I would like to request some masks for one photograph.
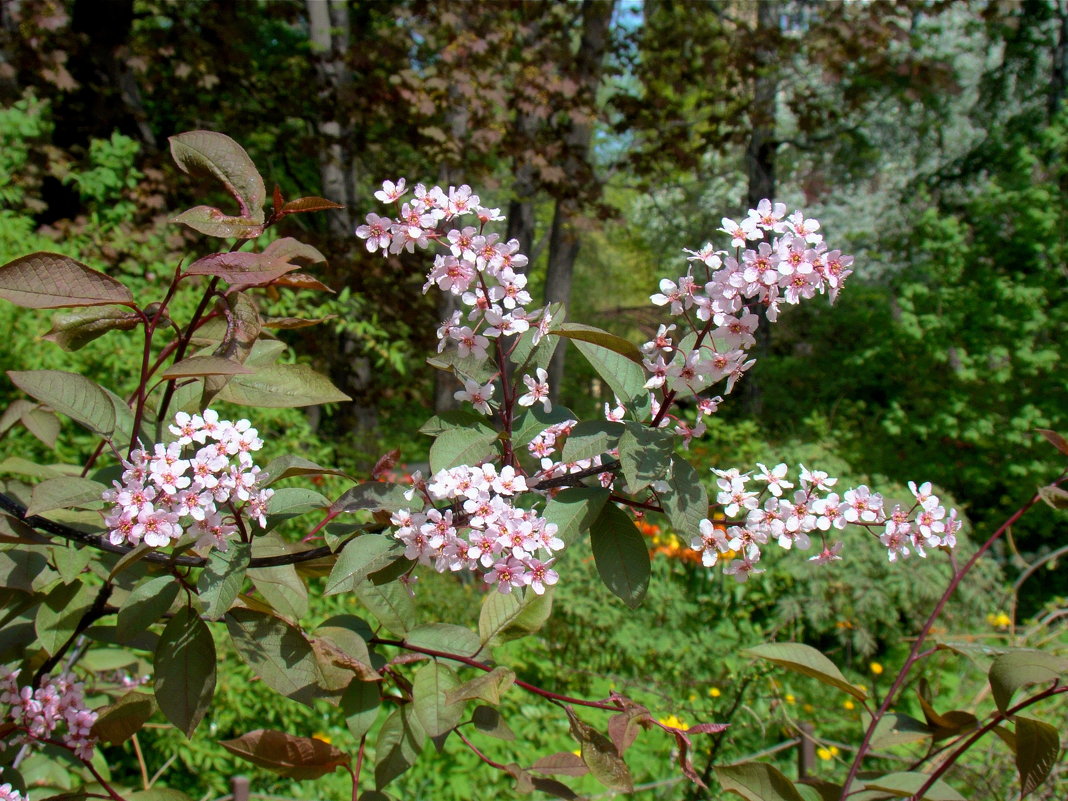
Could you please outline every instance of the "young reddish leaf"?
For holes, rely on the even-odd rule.
[[[275,184],[273,189],[272,198],[273,209],[277,217],[285,201],[279,186]]]
[[[127,306],[135,306],[132,293],[120,282],[64,255],[46,252],[36,252],[11,261],[0,268],[0,296],[21,307],[42,309],[117,304]]]
[[[204,235],[225,238],[252,239],[263,233],[264,229],[262,221],[256,222],[247,218],[231,216],[214,207],[200,205],[187,210],[172,219],[172,222],[183,224]]]
[[[773,766],[767,764],[751,763],[714,767],[717,778],[724,789],[751,801],[804,801],[803,797],[789,779]]]
[[[288,272],[299,269],[298,265],[290,263],[284,258],[272,256],[265,252],[255,253],[237,251],[228,253],[217,253],[206,256],[192,263],[185,271],[187,275],[206,275],[218,277],[233,285],[249,287],[267,284]]]
[[[281,209],[282,213],[287,214],[318,211],[336,209],[344,209],[344,205],[319,197],[311,196],[293,199],[286,203]]]
[[[651,567],[649,553],[644,539],[629,516],[612,503],[607,503],[590,528],[591,545],[598,572],[605,585],[631,609],[638,608],[648,588]]]
[[[372,480],[377,481],[385,474],[392,470],[400,456],[400,449],[393,449],[380,457],[376,462],[371,472],[371,476]]]
[[[92,727],[92,735],[112,745],[117,745],[127,740],[139,731],[154,713],[157,707],[152,696],[132,690],[112,704],[97,711],[98,718]]]
[[[641,726],[639,721],[643,718],[647,720],[650,719],[649,713],[643,709],[631,709],[613,716],[608,720],[608,733],[619,753],[623,754],[633,743],[637,737]]]
[[[325,256],[313,246],[301,242],[291,237],[283,237],[271,243],[264,248],[263,255],[277,261],[294,262],[303,262],[307,264],[317,264],[326,262]]]
[[[251,374],[255,371],[239,363],[219,356],[194,356],[185,359],[171,366],[160,374],[161,378],[169,380],[199,376],[214,375],[226,375]]]
[[[215,690],[217,657],[213,639],[208,628],[192,608],[184,606],[171,620],[163,631],[156,649],[153,664],[155,680],[154,688],[156,700],[164,716],[189,738],[209,708]]]
[[[563,775],[579,777],[589,773],[589,769],[580,756],[570,752],[559,752],[539,759],[531,766],[530,770],[551,775]]]
[[[264,328],[283,330],[291,330],[315,326],[336,318],[337,316],[332,314],[319,318],[276,317],[270,317],[263,319],[262,324]]]
[[[294,736],[280,731],[258,729],[235,739],[219,741],[222,746],[235,755],[284,777],[301,780],[316,779],[329,774],[349,763],[350,757],[335,747],[319,739]]]
[[[1063,436],[1057,432],[1052,430],[1039,428],[1034,430],[1040,434],[1052,445],[1065,456],[1068,456],[1068,440]]]
[[[79,309],[73,312],[57,313],[52,317],[52,329],[41,338],[53,342],[65,351],[72,352],[81,348],[112,330],[131,330],[141,323],[140,315],[122,306],[114,305],[105,305]]]
[[[767,660],[791,670],[815,678],[824,683],[838,688],[862,701],[866,700],[867,695],[845,679],[838,668],[816,648],[800,643],[785,642],[787,643],[768,643],[745,650],[741,654]]]
[[[570,707],[565,707],[569,719],[571,735],[579,742],[581,749],[581,758],[596,779],[610,789],[628,793],[633,791],[633,780],[628,768],[610,739],[577,717]]]
[[[257,223],[263,223],[263,207],[266,197],[263,180],[247,152],[230,137],[213,131],[198,130],[179,134],[169,138],[171,153],[179,168],[188,174],[196,176],[211,176],[222,182],[227,190],[239,204],[241,216]]]
[[[1049,775],[1057,761],[1060,753],[1060,730],[1045,722],[1020,716],[1015,716],[1016,763],[1021,783],[1021,798],[1027,796],[1041,785]]]

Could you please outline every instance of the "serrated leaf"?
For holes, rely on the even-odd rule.
[[[181,585],[171,576],[165,575],[149,578],[132,591],[121,607],[118,614],[118,630],[132,636],[143,631],[158,620],[166,612],[177,597]]]
[[[769,643],[753,647],[742,652],[745,655],[767,660],[793,671],[815,678],[824,683],[837,688],[862,701],[866,700],[867,694],[847,681],[838,668],[825,656],[815,648],[801,643],[785,642],[787,643]]]
[[[379,733],[375,751],[375,786],[380,790],[406,771],[415,763],[422,749],[426,736],[411,705],[409,704],[396,709],[386,720]]]
[[[1060,730],[1045,722],[1016,715],[1014,719],[1015,723],[1016,763],[1021,785],[1021,799],[1036,789],[1047,779],[1058,760],[1061,748],[1060,741]]]
[[[668,490],[659,494],[661,504],[673,527],[684,540],[699,533],[700,521],[708,517],[708,496],[697,472],[688,461],[674,454],[671,458],[671,474],[667,480]]]
[[[412,646],[455,654],[467,657],[473,657],[481,648],[481,642],[478,634],[466,627],[453,624],[441,623],[434,623],[415,627],[405,636],[405,643]]]
[[[59,477],[46,480],[34,486],[31,497],[31,501],[26,511],[26,517],[39,515],[52,510],[82,507],[88,504],[101,502],[103,492],[109,488],[97,481],[78,477]]]
[[[672,465],[675,436],[667,430],[655,429],[628,421],[625,430],[618,440],[619,459],[628,489],[634,493],[654,482],[668,478]]]
[[[479,622],[479,635],[482,643],[487,644],[496,639],[502,641],[523,637],[540,629],[551,613],[552,603],[552,589],[539,596],[528,588],[510,593],[491,592],[486,595],[482,603]]]
[[[302,364],[277,364],[262,368],[250,375],[234,376],[219,393],[219,399],[240,405],[268,408],[289,408],[347,401],[352,399],[336,388],[327,377]]]
[[[235,608],[226,613],[226,624],[232,640],[241,658],[268,687],[283,695],[311,707],[320,692],[318,685],[319,674],[316,657],[311,645],[300,631],[276,616],[251,609]]]
[[[566,707],[572,735],[580,745],[582,761],[588,766],[593,776],[609,789],[627,793],[634,791],[633,780],[629,770],[610,739],[577,717],[570,708]]]
[[[450,429],[439,435],[431,446],[429,456],[431,473],[436,473],[442,470],[462,465],[469,465],[473,466],[493,457],[496,453],[495,443],[497,438],[496,432],[488,433],[478,430]]]
[[[573,339],[574,344],[591,365],[603,381],[609,386],[624,405],[633,412],[638,420],[643,420],[648,417],[651,405],[648,391],[644,386],[646,380],[643,368],[629,359],[601,346],[580,340]]]
[[[561,459],[566,462],[573,462],[598,456],[616,447],[625,429],[622,423],[610,421],[591,420],[581,422],[574,426],[568,435],[561,454]]]
[[[289,201],[282,206],[281,212],[286,214],[319,211],[345,208],[343,205],[320,197],[312,196],[308,196]]]
[[[567,338],[573,340],[592,344],[617,354],[638,365],[642,364],[642,355],[638,347],[627,340],[595,327],[576,323],[564,323],[550,330],[549,334]]]
[[[37,635],[42,645],[49,654],[56,654],[73,634],[85,613],[89,610],[97,594],[97,588],[89,587],[78,580],[67,584],[60,584],[51,590],[38,610],[34,624]]]
[[[76,351],[112,330],[132,330],[142,322],[139,314],[123,306],[111,305],[102,305],[53,315],[51,329],[40,338],[58,345],[62,350],[70,352]]]
[[[56,370],[37,370],[33,371],[9,371],[8,375],[18,388],[56,411],[66,415],[91,431],[105,437],[110,437],[115,430],[116,418],[115,409],[107,393],[94,382],[80,375]]]
[[[157,707],[153,697],[142,692],[130,691],[113,703],[97,711],[98,716],[91,730],[92,735],[111,745],[121,744],[137,733],[154,713]]]
[[[750,801],[804,801],[798,790],[789,779],[773,766],[762,763],[743,763],[738,765],[718,766],[714,768],[716,776],[723,788]]]
[[[450,731],[458,725],[465,707],[464,701],[449,701],[448,692],[459,686],[460,682],[455,673],[444,665],[432,660],[417,669],[413,683],[413,700],[412,705],[419,720],[428,736],[439,737]]]
[[[489,672],[475,677],[449,691],[447,701],[455,701],[480,699],[494,705],[499,704],[502,696],[514,683],[516,677],[515,672],[502,666],[498,666]]]
[[[988,677],[994,698],[999,710],[1004,712],[1009,708],[1013,696],[1018,689],[1027,686],[1052,682],[1068,671],[1068,660],[1042,651],[1020,650],[1007,653],[995,658],[989,670]]]
[[[266,251],[258,253],[241,251],[214,253],[197,260],[186,269],[185,275],[204,275],[218,277],[230,284],[245,287],[252,287],[268,284],[287,273],[299,269],[299,265],[290,262],[283,257],[273,256]]]
[[[574,542],[577,536],[588,529],[597,518],[611,494],[609,490],[599,487],[577,487],[564,489],[556,494],[548,501],[542,516],[548,522],[558,526],[557,536],[568,545]]]
[[[210,705],[216,685],[216,652],[211,633],[194,610],[184,606],[171,620],[163,631],[156,649],[153,664],[155,697],[160,709],[171,723],[188,737],[192,735]]]
[[[395,634],[404,636],[416,623],[416,607],[410,595],[399,581],[377,585],[369,581],[365,581],[356,586],[356,594],[361,602],[383,626]]]
[[[334,772],[337,768],[346,766],[350,760],[347,754],[319,739],[294,736],[280,731],[258,729],[235,739],[218,741],[225,749],[251,763],[267,769],[283,777],[301,780],[316,779]]]
[[[867,789],[888,792],[900,797],[915,797],[920,788],[931,778],[926,774],[915,772],[894,772],[875,779],[866,780],[864,785]],[[918,797],[916,801],[965,801],[964,797],[950,786],[939,780]]]
[[[519,447],[527,444],[537,435],[549,427],[570,420],[575,420],[576,416],[571,410],[558,404],[554,404],[551,411],[546,412],[541,404],[535,404],[513,420],[512,439],[514,446]]]
[[[209,619],[218,620],[229,610],[243,585],[250,559],[251,547],[249,543],[233,542],[226,551],[213,550],[208,558],[208,563],[201,573],[197,583],[197,588],[200,599],[205,605],[204,615]]]
[[[323,467],[309,460],[288,454],[276,458],[267,464],[261,473],[261,479],[264,486],[268,486],[282,479],[294,476],[309,475],[334,475],[347,478],[350,477],[342,471]]]
[[[649,554],[644,539],[629,516],[612,503],[607,503],[590,528],[591,545],[598,572],[604,584],[632,610],[640,605],[648,588],[651,569]]]
[[[176,363],[161,373],[160,377],[167,380],[210,375],[227,375],[252,374],[254,370],[240,363],[221,357],[207,355],[209,356],[193,356]]]
[[[377,534],[366,534],[350,540],[342,551],[330,573],[323,594],[328,596],[344,592],[354,592],[371,574],[395,561],[403,550],[399,542],[391,537]]]
[[[130,306],[134,305],[133,296],[122,283],[67,256],[46,252],[36,252],[16,259],[0,267],[0,297],[21,307],[41,309],[119,304]]]
[[[171,154],[176,163],[182,171],[194,176],[209,176],[218,179],[238,203],[243,217],[255,223],[262,223],[264,219],[263,208],[266,198],[266,192],[262,178],[248,154],[239,144],[226,135],[211,131],[198,130],[178,134],[169,138]]]
[[[340,708],[345,718],[346,725],[354,738],[358,740],[368,732],[374,723],[378,713],[381,697],[381,692],[378,683],[353,680],[343,694],[340,700]]]

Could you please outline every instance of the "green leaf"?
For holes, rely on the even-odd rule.
[[[516,736],[504,721],[498,710],[488,706],[477,706],[473,712],[472,717],[473,724],[479,731],[488,736],[507,741],[515,740]]]
[[[204,615],[209,619],[218,620],[228,611],[242,588],[250,559],[251,544],[242,542],[232,542],[226,551],[213,550],[208,557],[208,563],[201,573],[197,583],[198,594],[205,607]]]
[[[522,637],[539,630],[551,614],[552,604],[552,590],[547,590],[543,595],[538,595],[528,588],[521,591],[514,591],[510,593],[490,592],[486,594],[482,603],[479,622],[479,635],[482,643],[487,644],[494,640],[503,641]]]
[[[620,422],[592,420],[581,422],[574,426],[566,439],[561,456],[562,460],[566,462],[573,462],[598,456],[616,447],[626,427]]]
[[[549,364],[560,343],[558,339],[542,336],[537,344],[533,343],[535,336],[539,335],[538,326],[532,322],[532,326],[517,339],[514,348],[509,356],[509,360],[515,365],[517,375],[521,369],[525,373],[533,375],[537,368],[548,369]],[[555,321],[558,326],[562,324],[567,313],[563,303],[555,302],[548,305],[548,311],[551,321]]]
[[[589,343],[620,355],[640,366],[642,362],[642,355],[638,347],[629,341],[603,330],[590,326],[574,323],[566,323],[558,326],[549,332],[552,335],[563,337],[579,342]]]
[[[268,486],[282,479],[294,476],[313,475],[334,475],[349,478],[344,472],[323,467],[302,457],[287,454],[270,461],[260,474],[263,486]]]
[[[724,789],[751,801],[804,801],[797,789],[789,779],[773,766],[767,764],[750,762],[735,765],[719,766],[714,767],[717,778]]]
[[[190,357],[174,364],[161,373],[160,377],[167,380],[210,375],[226,375],[253,374],[254,370],[238,362],[223,357],[208,355]]]
[[[601,346],[572,338],[575,345],[595,370],[625,406],[633,412],[639,421],[648,417],[651,406],[648,390],[643,387],[646,380],[643,368],[627,358]]]
[[[303,364],[277,364],[259,369],[254,374],[234,376],[218,394],[219,399],[240,405],[268,408],[291,408],[352,400],[336,388],[329,379]]]
[[[444,623],[437,623],[418,626],[412,629],[405,637],[405,642],[409,645],[469,657],[473,657],[481,648],[481,642],[477,633],[463,626]]]
[[[93,558],[94,550],[88,547],[80,547],[71,541],[64,544],[57,544],[50,547],[50,551],[53,563],[62,580],[69,583],[75,581]]]
[[[58,370],[37,370],[33,371],[7,371],[14,384],[27,394],[72,419],[91,431],[105,437],[110,437],[115,430],[116,418],[115,409],[109,396],[100,386],[83,376]]]
[[[512,439],[514,446],[519,447],[527,444],[537,435],[550,426],[559,424],[569,420],[575,420],[576,416],[571,410],[558,404],[554,404],[550,412],[545,412],[543,407],[540,403],[534,405],[513,420]]]
[[[403,636],[415,625],[416,615],[416,607],[406,588],[398,581],[377,585],[368,580],[357,585],[355,589],[356,595],[364,606],[382,625],[395,634]]]
[[[595,778],[610,789],[626,793],[632,792],[634,788],[630,772],[611,739],[579,719],[569,707],[565,707],[569,719],[571,735],[580,743],[582,761],[588,766]]]
[[[708,517],[708,495],[701,481],[698,473],[686,459],[673,455],[671,459],[671,474],[667,481],[668,490],[659,494],[661,504],[676,532],[685,539],[699,534],[700,522]]]
[[[283,695],[311,707],[320,692],[318,685],[319,673],[316,657],[311,645],[299,630],[276,616],[248,609],[235,608],[226,613],[226,624],[232,640],[241,658],[267,686]]]
[[[283,516],[290,518],[316,510],[329,508],[332,502],[320,493],[312,489],[297,487],[278,488],[268,502],[267,513],[272,516]]]
[[[258,568],[250,575],[256,588],[271,607],[283,615],[294,620],[300,620],[308,613],[309,601],[307,587],[298,574],[295,566],[291,564]]]
[[[97,481],[78,477],[60,477],[46,480],[35,486],[32,492],[31,501],[26,510],[26,517],[42,514],[53,510],[83,507],[88,504],[101,502],[103,492],[109,488]]]
[[[153,663],[155,696],[159,707],[169,721],[188,737],[192,735],[210,705],[216,687],[216,651],[210,631],[191,607],[183,607],[171,620],[163,631],[156,650]]]
[[[878,748],[885,748],[919,741],[932,736],[932,730],[921,721],[903,713],[888,713],[878,723],[872,738],[872,746]]]
[[[181,585],[171,576],[165,575],[149,578],[133,590],[122,605],[118,614],[118,630],[125,635],[134,636],[142,632],[158,620],[171,606],[178,594]]]
[[[557,536],[569,546],[583,532],[589,529],[600,513],[611,494],[609,490],[599,487],[577,487],[562,490],[549,500],[542,515],[544,519],[558,526]]]
[[[495,443],[497,439],[497,432],[487,433],[479,430],[449,429],[436,438],[430,449],[429,457],[431,473],[436,473],[442,470],[462,465],[476,465],[496,455]]]
[[[465,707],[464,701],[451,701],[447,698],[449,692],[459,686],[460,682],[455,673],[435,660],[431,660],[417,670],[413,682],[413,708],[428,737],[439,737],[449,732],[459,724]]]
[[[122,283],[71,258],[60,254],[45,252],[36,252],[16,259],[0,267],[0,296],[20,307],[41,309],[119,304],[134,306],[133,296]]]
[[[227,215],[219,209],[205,205],[200,205],[185,211],[173,218],[172,222],[186,225],[204,235],[225,238],[252,239],[263,233],[264,224],[244,217]]]
[[[564,775],[577,777],[589,774],[589,769],[580,756],[570,752],[560,752],[538,759],[531,767],[532,771],[553,775]]]
[[[381,676],[373,666],[375,659],[369,651],[367,642],[374,634],[365,621],[353,615],[339,615],[327,620],[314,631],[315,637],[312,643],[320,657],[320,665],[324,658],[348,671],[350,680],[353,673],[362,682],[372,682],[381,680]]]
[[[640,605],[648,588],[651,569],[649,553],[644,539],[629,516],[612,503],[607,503],[590,528],[591,544],[598,572],[605,585],[632,610]]]
[[[29,551],[21,550],[0,550],[0,586],[11,589],[31,593],[35,591],[34,578],[50,573],[53,577],[57,574],[49,569],[47,560],[44,554],[34,551]]]
[[[111,745],[121,744],[138,732],[155,712],[157,707],[153,697],[137,691],[130,691],[113,703],[97,711],[98,717],[92,728],[92,735]]]
[[[866,780],[865,785],[866,789],[888,792],[899,797],[914,797],[922,786],[929,780],[929,775],[917,772],[894,772],[878,778]],[[951,787],[940,780],[938,780],[918,798],[927,801],[965,801],[964,797]]]
[[[362,509],[395,512],[404,509],[421,508],[422,502],[417,494],[410,501],[404,497],[405,487],[387,482],[366,482],[350,489],[334,502],[330,509],[336,512],[352,513]]]
[[[53,315],[51,329],[40,338],[56,343],[62,350],[69,352],[76,351],[112,330],[132,330],[140,324],[142,319],[139,314],[122,306],[107,305],[91,307]]]
[[[1021,799],[1036,789],[1047,779],[1058,760],[1061,748],[1060,743],[1060,730],[1045,722],[1017,715],[1014,719],[1015,723],[1016,763],[1021,785]]]
[[[815,678],[824,683],[837,688],[862,701],[866,700],[868,695],[847,681],[838,668],[825,656],[813,647],[800,643],[787,642],[785,643],[769,643],[753,647],[742,652],[745,655],[767,660],[793,671]]]
[[[387,566],[396,560],[403,550],[401,544],[392,537],[378,534],[365,534],[348,541],[330,573],[323,594],[328,596],[344,592],[354,592],[362,582],[366,581],[369,575]]]
[[[672,463],[675,435],[667,430],[655,429],[629,421],[618,443],[619,459],[628,488],[632,493],[644,488],[652,482],[668,478]]]
[[[988,678],[994,698],[999,710],[1004,712],[1009,708],[1013,696],[1018,689],[1027,686],[1052,682],[1068,671],[1068,659],[1040,651],[1020,650],[1000,655],[992,663],[989,671]]]
[[[397,709],[386,719],[379,733],[375,750],[375,776],[376,788],[380,790],[406,771],[416,762],[427,737],[412,707],[409,703]]]
[[[60,429],[60,424],[55,412],[36,406],[21,415],[20,420],[27,430],[48,447],[54,449]]]
[[[381,699],[381,691],[378,683],[353,680],[346,689],[340,700],[340,708],[345,718],[346,725],[354,738],[358,740],[364,736],[373,725],[377,717]]]
[[[496,439],[497,433],[487,422],[486,416],[467,409],[454,409],[445,411],[432,417],[420,427],[419,433],[434,437],[440,436],[446,431],[458,429],[463,430],[476,430]]]
[[[346,766],[350,760],[349,756],[335,747],[321,740],[291,735],[280,731],[258,729],[235,739],[218,741],[222,746],[235,755],[284,777],[300,780],[316,779],[334,772],[337,768]]]
[[[230,284],[245,287],[266,285],[288,273],[299,269],[299,265],[288,262],[285,258],[273,256],[266,251],[258,253],[243,251],[234,251],[210,254],[195,261],[185,271],[187,275],[204,275],[218,277]]]
[[[449,347],[443,352],[426,360],[428,365],[436,369],[451,373],[461,380],[468,378],[482,384],[486,383],[498,371],[492,360],[471,355],[464,357],[460,356],[458,350]]]
[[[70,583],[57,585],[45,598],[43,604],[39,607],[35,621],[35,630],[42,645],[49,654],[54,655],[70,639],[84,615],[92,605],[99,589],[90,587],[79,581]]]
[[[180,791],[169,788],[155,787],[151,789],[125,794],[126,801],[192,801],[189,797]]]
[[[516,676],[514,671],[500,665],[489,672],[477,676],[449,691],[447,701],[455,701],[480,699],[494,705],[499,704],[504,693],[514,684]]]
[[[172,157],[182,171],[193,176],[208,176],[219,180],[239,204],[241,215],[253,222],[260,223],[264,221],[263,208],[266,198],[266,192],[262,178],[246,151],[231,138],[223,134],[211,131],[197,130],[178,134],[169,138]]]

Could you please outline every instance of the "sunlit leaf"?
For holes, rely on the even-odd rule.
[[[991,665],[988,676],[993,695],[999,709],[1003,712],[1009,708],[1013,696],[1018,689],[1026,686],[1049,683],[1056,680],[1068,671],[1068,659],[1041,651],[1025,650],[1017,650],[998,656]]]
[[[315,738],[300,737],[279,731],[258,729],[235,739],[218,741],[222,746],[235,755],[284,777],[301,780],[316,779],[329,774],[349,763],[349,756],[332,745]]]
[[[215,691],[217,656],[211,632],[191,607],[183,607],[170,621],[160,637],[153,663],[155,698],[162,712],[175,727],[190,737],[206,713]]]
[[[192,176],[210,176],[220,181],[239,204],[241,215],[257,223],[264,222],[263,208],[266,198],[266,190],[261,176],[245,150],[230,137],[213,131],[197,130],[178,134],[169,138],[171,154],[179,168]]]
[[[71,258],[60,254],[45,252],[36,252],[16,259],[0,267],[0,296],[21,307],[42,309],[116,304],[133,306],[133,296],[122,283]]]
[[[155,712],[157,707],[153,697],[142,692],[130,691],[113,703],[97,711],[98,717],[92,727],[92,735],[111,745],[117,745],[124,742],[138,732]]]
[[[815,678],[824,683],[837,688],[864,702],[867,697],[866,693],[847,681],[838,668],[825,656],[815,648],[801,643],[784,642],[786,643],[768,643],[747,649],[741,654],[767,660],[793,671]]]
[[[717,778],[724,789],[750,801],[804,801],[800,793],[790,780],[771,764],[750,762],[735,765],[717,766],[714,769]]]
[[[1013,718],[1015,722],[1016,763],[1021,785],[1021,798],[1027,796],[1041,785],[1049,776],[1058,759],[1061,748],[1060,740],[1061,734],[1060,730],[1045,722],[1017,715]]]
[[[79,423],[89,430],[107,438],[115,431],[116,417],[115,408],[107,393],[93,381],[80,375],[56,370],[36,370],[32,371],[9,371],[8,375],[16,386],[27,394]]]

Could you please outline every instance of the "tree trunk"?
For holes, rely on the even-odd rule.
[[[1061,108],[1068,83],[1068,0],[1058,0],[1055,6],[1055,14],[1059,22],[1057,42],[1053,50],[1052,71],[1048,108],[1051,120]]]
[[[581,196],[583,187],[575,186],[569,195],[557,198],[550,236],[549,252],[545,291],[545,301],[569,303],[574,265],[580,248],[580,241],[575,224],[579,209],[577,197]],[[600,81],[604,57],[609,41],[610,26],[616,0],[584,0],[582,7],[582,36],[575,58],[573,75],[581,90],[580,98],[593,107]],[[567,173],[579,180],[591,174],[589,155],[592,126],[585,115],[581,121],[572,120],[565,138],[569,151]],[[558,396],[564,373],[565,348],[560,345],[549,367],[550,396],[555,400]]]
[[[775,132],[777,109],[778,77],[774,70],[774,48],[768,41],[778,33],[780,9],[778,0],[765,0],[757,5],[757,23],[754,38],[757,43],[754,54],[756,71],[752,108],[750,113],[752,132],[747,146],[745,158],[748,185],[747,202],[750,208],[755,208],[761,199],[774,200],[776,189],[776,152],[778,145]],[[750,372],[741,383],[744,405],[750,416],[759,416],[762,410],[762,392],[756,374]],[[759,362],[770,353],[770,327],[764,307],[758,307],[759,325],[755,333],[756,343],[752,353]]]

